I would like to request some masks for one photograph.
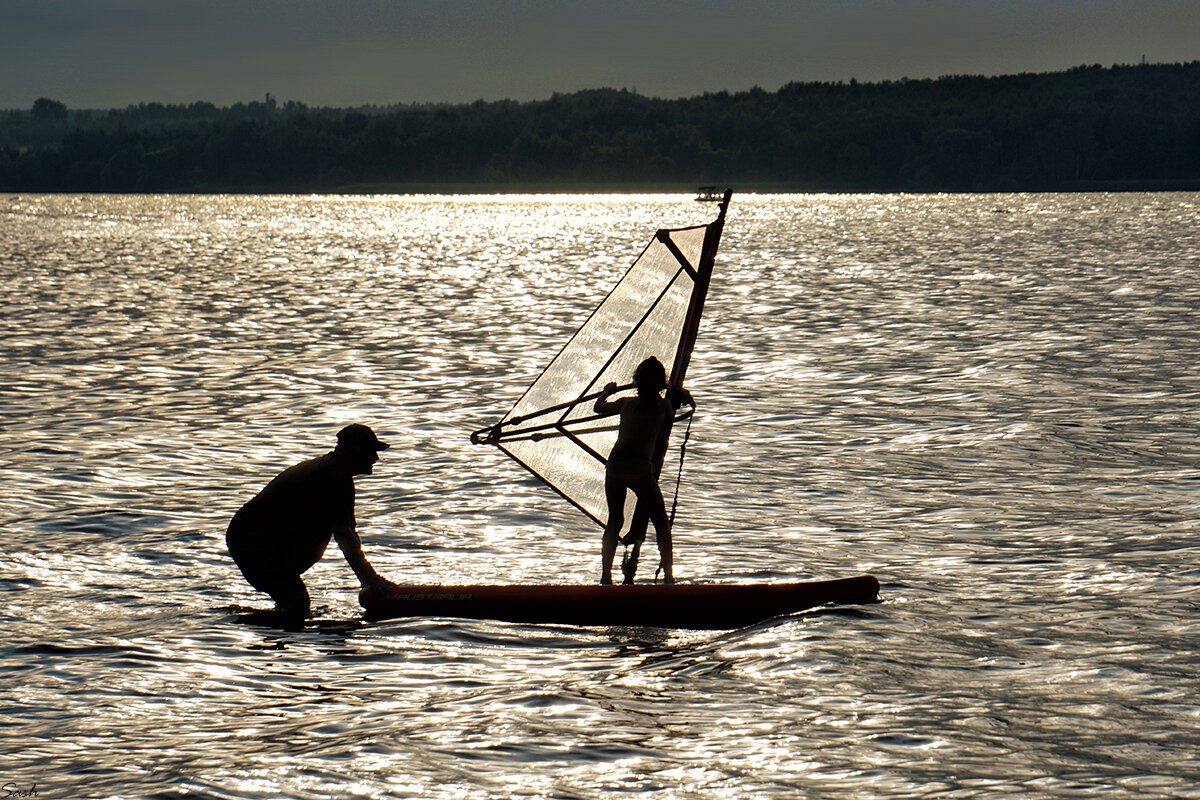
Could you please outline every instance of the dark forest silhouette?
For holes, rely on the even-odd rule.
[[[745,188],[840,191],[1009,191],[1200,188],[1200,61],[1185,64],[1081,67],[1058,73],[857,83],[791,83],[772,93],[758,88],[672,100],[651,99],[623,90],[588,90],[537,101],[331,109],[267,100],[221,108],[205,102],[178,107],[149,103],[111,111],[72,111],[59,102],[42,97],[28,110],[0,112],[0,189],[11,191],[401,191],[414,188],[644,188],[722,184]]]

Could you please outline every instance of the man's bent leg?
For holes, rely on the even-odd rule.
[[[278,624],[289,628],[302,626],[310,611],[310,599],[307,589],[295,568],[279,556],[277,547],[263,542],[248,528],[235,519],[227,534],[227,544],[230,554],[247,582],[254,588],[269,595],[275,603],[275,608],[269,612],[257,612],[246,617],[246,621],[267,624]]]
[[[275,626],[290,630],[301,629],[310,612],[310,598],[306,587],[299,575],[286,575],[276,574],[268,576],[256,574],[251,577],[244,568],[243,573],[254,588],[269,595],[276,605],[273,609],[254,612],[243,617],[243,621],[251,623]]]
[[[278,618],[280,625],[286,628],[298,628],[303,626],[304,622],[309,616],[311,608],[310,597],[306,587],[299,575],[294,575],[275,582],[267,592],[275,602],[276,606],[274,612]]]

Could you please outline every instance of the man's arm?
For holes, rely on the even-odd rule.
[[[348,525],[334,531],[334,536],[338,545],[362,586],[368,586],[381,591],[386,591],[395,588],[395,584],[381,577],[371,565],[362,550],[361,540],[354,527]]]

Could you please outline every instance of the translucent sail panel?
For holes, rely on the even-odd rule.
[[[605,461],[617,436],[617,417],[595,418],[592,399],[583,399],[611,381],[623,386],[631,381],[634,368],[647,357],[656,356],[670,372],[673,365],[694,287],[692,268],[699,263],[706,226],[666,232],[674,250],[656,237],[608,296],[502,421],[504,435],[498,446],[602,526],[607,518],[604,484]],[[537,415],[519,424],[509,422],[532,414]],[[558,406],[563,406],[548,415],[537,412]],[[633,512],[631,497],[626,519]]]

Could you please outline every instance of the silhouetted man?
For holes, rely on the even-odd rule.
[[[230,553],[249,584],[272,597],[276,610],[253,615],[255,621],[269,621],[291,627],[300,626],[310,613],[310,597],[301,576],[321,558],[331,538],[335,539],[361,584],[385,592],[395,586],[377,574],[363,553],[354,515],[354,476],[371,474],[379,452],[388,448],[367,425],[352,424],[339,431],[335,450],[284,470],[234,515],[225,538]]]

